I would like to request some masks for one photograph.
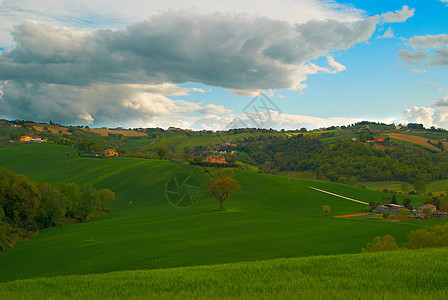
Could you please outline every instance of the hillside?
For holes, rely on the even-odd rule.
[[[253,262],[234,263],[230,264],[144,271],[135,271],[117,272],[98,275],[74,276],[47,278],[0,283],[0,294],[7,299],[118,299],[150,299],[212,299],[233,298],[244,299],[248,298],[265,299],[438,299],[446,299],[448,295],[448,284],[446,280],[448,267],[446,259],[448,248],[410,251],[386,252],[378,253],[281,259]]]
[[[377,235],[392,234],[401,244],[408,233],[422,225],[324,217],[322,213],[322,205],[330,205],[332,215],[362,212],[366,206],[309,189],[310,185],[330,191],[339,193],[342,187],[344,196],[350,197],[368,202],[381,200],[381,193],[335,183],[303,180],[266,175],[251,171],[236,172],[236,176],[243,189],[225,204],[229,211],[224,212],[214,211],[219,203],[203,194],[196,205],[188,209],[178,209],[169,204],[165,197],[165,188],[168,180],[175,174],[185,172],[196,172],[191,167],[166,161],[131,158],[88,158],[65,154],[77,150],[67,146],[44,144],[28,144],[0,149],[0,165],[37,181],[44,181],[56,185],[61,182],[74,182],[81,185],[93,184],[95,188],[108,188],[116,193],[116,200],[110,203],[111,213],[86,223],[62,226],[43,230],[35,237],[0,253],[0,281],[47,276],[96,273],[127,270],[165,268],[259,260],[286,257],[348,253],[356,253]],[[195,174],[203,184],[208,176],[203,174]]]

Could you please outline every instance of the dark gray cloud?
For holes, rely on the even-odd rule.
[[[414,49],[418,48],[427,50],[427,52],[420,50],[415,50],[414,52],[407,50],[402,50],[398,52],[399,57],[408,65],[412,65],[429,67],[440,66],[448,66],[448,34],[440,34],[436,35],[416,36],[410,39],[409,43]],[[428,51],[433,49],[438,49],[431,53]]]
[[[24,118],[61,119],[72,122],[77,120],[107,122],[111,120],[148,120],[171,113],[200,113],[209,114],[226,112],[222,107],[202,107],[197,104],[171,100],[166,97],[174,95],[163,88],[157,92],[144,90],[138,84],[150,85],[196,83],[226,88],[242,93],[247,90],[290,89],[300,88],[307,75],[319,72],[335,73],[346,69],[329,57],[329,67],[318,67],[308,62],[319,57],[329,55],[332,51],[345,50],[370,38],[380,18],[374,17],[352,22],[326,21],[313,21],[298,25],[266,18],[234,14],[207,14],[184,10],[170,10],[129,26],[123,30],[74,31],[70,29],[28,21],[14,27],[12,33],[16,44],[10,51],[0,54],[0,80],[5,82],[0,100],[2,113]]]

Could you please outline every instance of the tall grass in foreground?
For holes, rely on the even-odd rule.
[[[294,298],[313,299],[448,299],[448,248],[407,251],[385,252],[378,253],[279,259],[254,262],[143,271],[116,272],[103,274],[22,280],[0,284],[0,298],[9,299],[115,299],[119,298],[132,299],[142,298],[151,299],[181,299],[185,298],[204,299],[236,298],[279,299],[290,299]]]

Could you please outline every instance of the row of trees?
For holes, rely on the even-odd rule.
[[[251,137],[237,147],[237,159],[244,162],[258,165],[263,172],[271,174],[276,174],[287,171],[299,172],[312,171],[316,173],[318,179],[326,179],[332,181],[345,183],[349,181],[385,181],[398,180],[412,183],[421,191],[425,189],[424,184],[430,181],[448,178],[448,157],[441,153],[434,153],[418,147],[412,147],[396,146],[392,148],[380,149],[353,142],[343,142],[332,145],[324,145],[316,137],[299,135],[288,138],[269,136]]]
[[[411,232],[407,237],[407,241],[403,244],[401,249],[410,249],[431,248],[448,247],[448,223],[443,226],[437,225],[429,229],[421,229]],[[363,248],[361,252],[363,253],[385,251],[392,251],[399,250],[400,248],[393,237],[389,235],[382,237],[378,236],[371,242],[367,244],[366,248]]]
[[[28,237],[40,229],[51,227],[63,224],[78,222],[83,222],[87,220],[101,215],[108,212],[108,203],[115,198],[115,194],[107,189],[96,190],[91,186],[86,186],[81,189],[74,183],[62,184],[58,187],[54,187],[46,183],[37,183],[31,181],[23,175],[18,175],[3,168],[0,168],[0,251],[23,239]]]

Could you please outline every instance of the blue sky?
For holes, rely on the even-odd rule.
[[[437,0],[413,1],[323,1],[314,0],[216,1],[193,0],[187,1],[170,0],[150,3],[137,0],[123,1],[80,1],[75,5],[69,1],[42,0],[38,5],[30,0],[2,0],[0,4],[0,117],[26,119],[95,126],[160,127],[176,126],[197,129],[229,129],[236,120],[243,125],[291,129],[304,127],[311,128],[347,124],[363,120],[401,123],[420,122],[427,126],[448,127],[448,1]],[[248,115],[244,108],[263,91],[279,110]]]

